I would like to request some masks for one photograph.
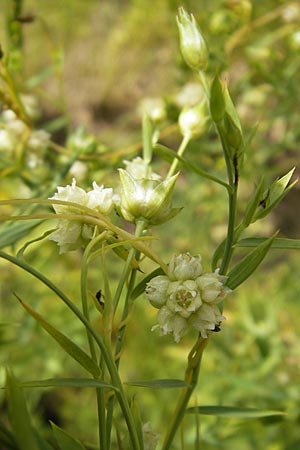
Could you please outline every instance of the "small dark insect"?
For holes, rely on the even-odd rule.
[[[100,305],[100,306],[104,307],[104,301],[101,299],[103,298],[102,293],[100,288],[99,292],[98,290],[96,294],[96,299],[97,299]]]
[[[30,23],[34,22],[35,18],[35,16],[33,15],[29,15],[25,16],[20,16],[15,18],[14,20],[20,23]]]
[[[264,210],[266,207],[267,198],[263,199],[259,202],[259,204]]]
[[[221,331],[220,324],[216,325],[215,324],[215,328],[211,331],[216,332],[220,332]]]

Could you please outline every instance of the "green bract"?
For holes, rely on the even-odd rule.
[[[119,169],[121,185],[120,212],[123,217],[127,220],[134,223],[139,220],[146,220],[151,226],[165,222],[175,216],[180,210],[180,208],[172,208],[172,194],[179,173],[161,182],[157,180],[147,179],[143,179],[137,180],[124,169]]]

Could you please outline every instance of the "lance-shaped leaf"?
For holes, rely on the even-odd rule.
[[[52,378],[50,379],[40,380],[24,381],[20,383],[21,387],[26,388],[37,388],[60,387],[72,387],[87,388],[85,387],[94,388],[105,388],[117,390],[114,386],[102,381],[90,378]]]
[[[78,440],[74,438],[65,431],[53,423],[51,421],[51,426],[56,440],[60,450],[85,450],[85,448]]]
[[[97,378],[100,374],[99,368],[96,363],[92,360],[90,356],[83,351],[79,346],[72,341],[66,336],[54,327],[48,322],[38,313],[32,309],[29,305],[24,302],[15,294],[16,298],[18,299],[21,304],[29,313],[43,328],[48,334],[52,336],[57,343],[76,361],[86,370],[90,373]]]
[[[37,439],[35,430],[33,428],[30,417],[22,390],[14,376],[10,371],[7,371],[6,381],[6,385],[10,418],[10,420],[14,436],[20,450],[40,450]]]
[[[38,220],[34,219],[36,220],[31,220],[26,222],[22,222],[10,224],[7,228],[3,229],[0,233],[0,249],[5,247],[13,244],[28,234],[32,229],[37,227],[44,220]]]
[[[247,228],[250,224],[260,202],[263,194],[264,186],[264,179],[262,178],[260,182],[257,186],[252,196],[249,200],[245,213],[242,223],[243,223],[243,228]]]
[[[226,285],[233,290],[246,280],[256,269],[263,260],[271,247],[274,240],[277,234],[277,233],[271,237],[261,244],[246,256],[237,264],[233,268],[228,274]]]
[[[217,416],[219,417],[247,419],[255,419],[264,417],[277,416],[281,416],[286,414],[285,412],[273,410],[268,410],[253,408],[242,407],[226,406],[212,406],[197,406],[191,407],[187,409],[186,413],[193,414],[200,414]]]
[[[275,239],[272,244],[272,248],[276,249],[295,250],[300,250],[300,239],[279,238],[275,238]],[[262,237],[258,237],[260,238],[246,238],[242,239],[235,244],[236,247],[256,247],[267,240],[269,238]]]
[[[132,386],[141,387],[143,387],[155,389],[160,389],[181,388],[185,388],[191,386],[184,381],[185,380],[175,379],[155,379],[153,380],[139,380],[127,382],[125,384]]]
[[[283,199],[293,187],[297,182],[299,180],[296,180],[288,186],[288,184],[294,172],[294,167],[285,175],[274,182],[272,184],[266,192],[260,202],[262,208],[256,212],[253,218],[252,222],[262,218],[268,215],[272,209],[274,209]]]

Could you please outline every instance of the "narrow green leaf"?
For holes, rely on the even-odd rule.
[[[245,215],[242,222],[244,228],[247,228],[250,224],[260,202],[263,194],[264,186],[264,178],[262,178],[260,182],[256,188],[255,191],[249,201],[245,212]]]
[[[217,183],[223,186],[227,189],[231,189],[227,183],[220,179],[206,172],[199,168],[195,165],[179,155],[175,152],[167,147],[160,144],[155,144],[154,151],[163,157],[169,162],[172,162],[174,158],[178,159],[183,166],[202,177],[208,179]]]
[[[228,277],[226,284],[229,288],[234,289],[246,280],[256,269],[263,260],[266,255],[271,247],[277,233],[262,243],[244,258],[229,272]]]
[[[47,230],[43,235],[35,238],[25,243],[19,250],[17,254],[17,258],[22,258],[24,253],[28,246],[29,246],[34,243],[38,242],[44,239],[51,234],[54,230],[55,229],[50,229],[52,230]]]
[[[60,450],[85,450],[85,447],[76,439],[71,436],[65,431],[56,425],[52,422],[51,421],[51,426],[56,440]]]
[[[215,271],[218,267],[219,261],[221,258],[224,252],[226,241],[227,240],[223,240],[218,246],[213,255],[212,262],[212,270]]]
[[[32,309],[29,305],[25,303],[15,294],[16,298],[18,299],[21,304],[29,313],[43,328],[48,334],[52,336],[59,345],[75,360],[86,370],[90,373],[95,377],[97,377],[101,374],[97,365],[81,348],[62,333],[45,320],[42,316]]]
[[[151,279],[159,275],[163,275],[164,273],[164,271],[159,267],[143,278],[140,283],[138,283],[134,289],[131,294],[131,299],[134,300],[144,293],[146,286],[147,283],[151,281]]]
[[[285,175],[278,179],[273,183],[272,184],[269,191],[269,196],[268,200],[271,206],[277,199],[283,193],[287,186],[294,172],[295,168],[293,168]]]
[[[139,387],[143,387],[157,389],[179,388],[184,388],[189,387],[189,383],[188,385],[185,381],[178,379],[156,379],[152,380],[139,380],[127,382],[124,383],[127,385]]]
[[[90,378],[49,378],[51,379],[40,380],[24,381],[19,385],[23,388],[35,388],[39,387],[43,388],[52,387],[80,387],[87,388],[85,387],[96,388],[107,388],[117,390],[114,386],[102,381]]]
[[[248,419],[255,419],[264,417],[275,416],[281,416],[286,414],[285,412],[272,410],[262,410],[254,408],[239,407],[229,406],[199,406],[191,407],[186,410],[186,413],[193,414],[198,414],[211,415],[220,417]]]
[[[9,246],[13,244],[20,239],[28,234],[28,232],[35,228],[45,220],[39,220],[35,219],[35,220],[11,224],[0,232],[0,248],[5,248],[3,247]]]
[[[8,401],[10,418],[13,434],[20,450],[40,450],[36,437],[35,431],[32,426],[30,417],[22,390],[11,371],[7,371],[6,380],[6,384]]]
[[[272,244],[272,249],[300,250],[300,239],[279,238],[275,238]],[[266,241],[269,238],[262,237],[258,237],[260,238],[246,238],[242,239],[235,244],[236,247],[256,247]]]
[[[4,424],[0,422],[0,448],[4,448],[8,450],[15,450],[17,449],[17,445],[14,437],[12,432],[9,430],[7,428]]]
[[[274,198],[273,199],[272,204],[269,200],[270,190],[266,198],[261,201],[262,208],[257,211],[253,218],[252,223],[259,219],[266,217],[286,196],[295,185],[298,181],[299,180],[296,180],[283,190],[281,194]]]

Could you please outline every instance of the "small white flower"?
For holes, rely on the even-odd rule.
[[[146,179],[157,180],[161,179],[160,175],[157,174],[153,172],[152,171],[151,167],[147,164],[145,160],[140,157],[136,157],[131,161],[124,160],[124,165],[125,163],[126,170],[131,176],[137,180],[148,178]]]
[[[150,422],[146,422],[148,423],[143,424],[142,430],[143,434],[144,450],[154,450],[156,449],[159,438],[159,434],[153,431]]]
[[[142,103],[142,111],[146,113],[153,122],[156,123],[160,122],[166,119],[167,116],[166,107],[165,101],[161,98],[157,97],[152,97],[154,98],[145,98]]]
[[[98,186],[94,180],[93,185],[93,190],[87,193],[87,205],[88,207],[104,214],[109,214],[112,210],[114,205],[113,200],[113,188],[104,188],[104,186]]]
[[[159,311],[157,317],[158,321],[158,325],[152,327],[152,331],[158,328],[161,335],[173,334],[175,342],[179,342],[181,338],[187,331],[188,327],[188,323],[186,319],[171,311],[169,309],[167,306],[163,306]]]
[[[231,291],[228,287],[224,286],[224,284],[228,277],[219,275],[218,270],[213,273],[207,273],[200,276],[196,279],[197,285],[201,293],[201,298],[206,302],[212,304],[218,303],[223,300],[226,296]]]
[[[181,317],[186,318],[190,317],[202,304],[202,301],[198,291],[197,286],[194,280],[185,280],[187,281],[180,282],[178,281],[170,283],[168,291],[168,299],[166,305],[171,312],[178,313]]]
[[[113,190],[102,186],[98,186],[95,181],[93,184],[93,190],[87,193],[84,189],[76,186],[76,180],[72,179],[72,184],[65,187],[57,187],[57,191],[51,199],[72,202],[95,210],[104,214],[108,214],[113,209]],[[77,220],[70,220],[64,219],[60,221],[57,230],[50,235],[48,239],[55,241],[60,247],[60,253],[73,250],[85,246],[93,237],[95,226],[83,222],[79,219]],[[80,209],[69,205],[63,205],[53,204],[53,208],[57,214],[84,214]]]
[[[6,129],[1,129],[0,127],[0,151],[8,152],[12,152],[17,143],[17,142],[13,134],[11,133]]]
[[[32,120],[36,120],[39,117],[40,113],[40,109],[38,103],[38,101],[36,97],[30,94],[25,94],[23,93],[19,95],[25,109],[25,111]]]
[[[181,254],[172,258],[169,264],[168,273],[169,278],[173,280],[182,280],[195,279],[201,274],[203,269],[201,262],[202,258],[199,254],[196,258],[188,253],[184,253],[186,254]]]
[[[50,138],[50,134],[47,132],[43,130],[36,130],[38,131],[34,131],[31,133],[27,142],[27,146],[32,150],[42,150],[46,148],[49,142]]]
[[[211,305],[205,303],[198,309],[196,313],[192,315],[189,319],[189,324],[191,325],[200,332],[203,338],[208,338],[208,331],[211,331],[215,329],[216,325],[220,324],[221,321],[225,320],[225,317],[221,315],[220,311],[216,305]]]
[[[202,135],[206,129],[208,120],[208,117],[205,108],[206,108],[204,100],[203,102],[195,106],[191,107],[187,107],[183,109],[179,116],[178,122],[180,130],[182,135],[190,138],[190,139],[198,137]]]

